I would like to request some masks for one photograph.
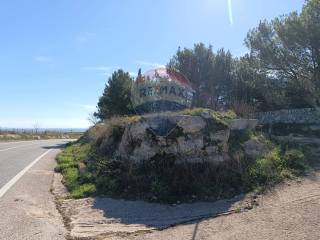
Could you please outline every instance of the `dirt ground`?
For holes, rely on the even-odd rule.
[[[320,239],[320,171],[298,180],[292,180],[275,188],[273,191],[268,193],[259,200],[259,206],[251,210],[218,217],[188,224],[180,225],[160,231],[153,231],[149,233],[123,236],[116,236],[105,238],[115,240],[125,239],[136,240],[158,240],[162,239],[171,240],[210,240],[251,240],[249,239],[260,240],[293,239],[298,240],[302,239],[315,240]]]
[[[278,186],[274,189],[262,196],[242,196],[232,200],[223,200],[212,203],[204,203],[184,204],[173,206],[147,203],[139,201],[129,201],[104,198],[72,200],[67,200],[60,206],[70,233],[71,238],[79,239],[132,240],[207,240],[242,240],[293,239],[297,240],[304,239],[316,240],[320,238],[320,170],[302,178],[292,180]]]

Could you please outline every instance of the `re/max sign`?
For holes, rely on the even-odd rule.
[[[190,93],[184,89],[180,87],[172,86],[147,86],[149,87],[145,87],[139,88],[139,94],[140,98],[155,96],[164,95],[170,95],[179,97],[184,98],[188,98],[190,97]]]

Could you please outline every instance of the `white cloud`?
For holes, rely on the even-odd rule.
[[[142,61],[139,60],[135,62],[137,63],[144,66],[150,67],[161,68],[165,67],[165,65],[160,63],[154,62]]]
[[[35,58],[34,56],[34,61],[39,62],[51,62],[51,58],[46,56],[36,56]]]

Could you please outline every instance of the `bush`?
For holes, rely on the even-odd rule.
[[[283,161],[281,158],[279,149],[275,148],[269,153],[265,156],[259,159],[246,170],[243,175],[243,180],[246,187],[251,190],[256,187],[261,186],[272,185],[281,181],[282,180],[281,173],[283,169]]]
[[[286,178],[291,178],[299,175],[303,173],[310,168],[308,160],[304,155],[302,151],[297,149],[289,149],[282,154],[279,148],[274,148],[272,151],[262,158],[256,160],[253,164],[248,166],[247,170],[243,173],[243,180],[246,187],[250,190],[259,187],[265,188],[265,187],[273,185],[280,182]]]
[[[291,169],[293,171],[297,174],[300,174],[304,172],[310,168],[307,159],[302,151],[297,149],[289,149],[291,150],[287,150],[284,155],[284,162],[287,168]]]

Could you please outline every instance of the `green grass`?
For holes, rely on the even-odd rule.
[[[87,184],[78,185],[75,187],[71,193],[71,197],[78,199],[78,198],[82,198],[86,196],[89,196],[95,193],[96,192],[96,188],[95,184],[91,183],[85,183]]]
[[[55,170],[63,175],[63,181],[65,185],[70,192],[70,196],[74,198],[80,198],[92,195],[96,192],[96,188],[94,183],[93,183],[89,173],[85,172],[80,173],[79,168],[79,162],[85,162],[89,154],[90,150],[90,145],[88,144],[73,143],[68,145],[64,150],[64,151],[57,155],[56,159],[57,163]]]

